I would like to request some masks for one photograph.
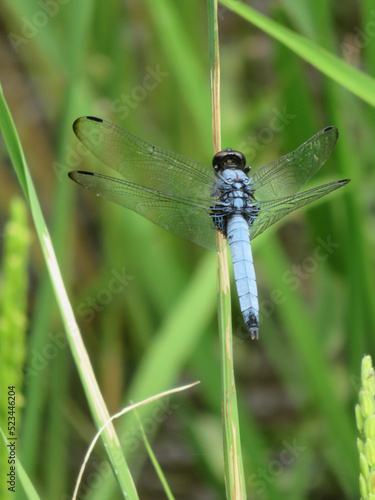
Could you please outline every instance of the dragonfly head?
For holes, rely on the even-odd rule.
[[[241,152],[232,150],[230,147],[224,150],[217,153],[214,157],[212,163],[215,171],[218,172],[222,171],[228,168],[231,169],[239,169],[245,171],[247,174],[246,160],[245,156]]]

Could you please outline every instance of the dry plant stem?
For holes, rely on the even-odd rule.
[[[218,310],[222,368],[221,374],[223,431],[226,495],[228,499],[245,500],[246,496],[240,439],[236,393],[233,366],[231,308],[230,286],[228,265],[227,248],[222,234],[217,232],[218,248],[223,248],[218,253],[217,281],[218,287]],[[220,133],[221,129],[220,110],[220,70],[217,13],[217,0],[208,0],[209,41],[212,115],[213,138],[214,152],[216,153],[221,150]]]
[[[213,8],[214,10],[214,19],[210,19],[209,22],[210,32],[213,44],[210,43],[210,59],[211,63],[210,68],[211,97],[212,107],[212,120],[213,140],[214,154],[221,150],[221,125],[220,102],[220,68],[219,49],[218,36],[217,13],[217,3],[215,0]]]

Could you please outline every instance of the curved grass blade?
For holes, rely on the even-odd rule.
[[[108,419],[98,431],[95,436],[90,445],[87,451],[79,473],[72,499],[73,500],[77,499],[78,492],[82,479],[85,468],[92,452],[99,438],[106,428],[113,425],[112,422],[120,417],[125,414],[134,409],[144,405],[148,403],[159,399],[164,396],[168,395],[185,390],[194,386],[200,382],[198,381],[193,383],[162,392],[164,393],[157,394],[135,404],[131,403],[131,405],[123,409],[114,415],[108,418]]]

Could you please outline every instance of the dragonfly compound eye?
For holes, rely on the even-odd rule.
[[[226,148],[228,149],[218,152],[214,157],[212,163],[215,171],[217,172],[223,170],[227,168],[244,170],[246,165],[246,161],[245,157],[241,152],[232,150],[231,148]]]

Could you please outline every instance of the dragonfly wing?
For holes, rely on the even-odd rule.
[[[177,195],[201,198],[208,198],[215,179],[214,170],[205,165],[182,156],[154,146],[140,139],[127,131],[101,119],[93,117],[81,117],[74,122],[73,129],[79,140],[101,161],[118,172],[128,181],[161,191],[174,193]]]
[[[327,159],[336,143],[338,136],[338,130],[334,127],[326,127],[304,143],[294,151],[268,164],[260,169],[252,176],[251,181],[255,190],[255,198],[259,201],[266,201],[286,197],[297,193],[303,186],[321,167]]]
[[[303,192],[299,194],[283,198],[270,201],[256,203],[255,206],[259,207],[259,213],[250,229],[250,238],[253,239],[269,227],[291,212],[308,204],[343,186],[350,181],[347,179],[326,184]]]
[[[213,199],[198,199],[166,193],[115,178],[88,172],[74,171],[69,173],[69,178],[98,195],[133,211],[141,215],[156,224],[166,229],[173,234],[180,237],[212,250],[217,250],[216,231],[210,213]]]

